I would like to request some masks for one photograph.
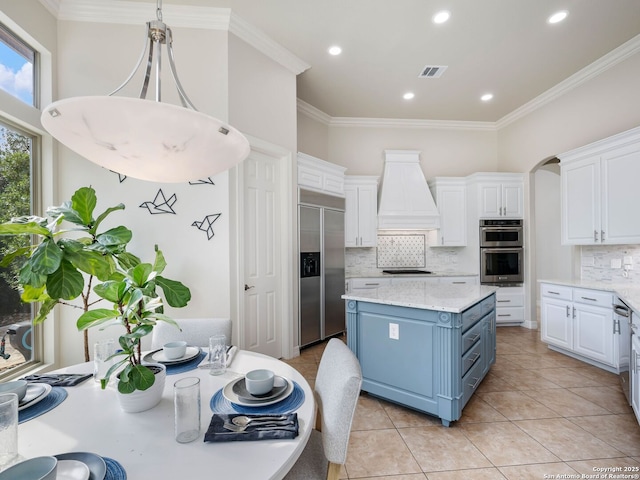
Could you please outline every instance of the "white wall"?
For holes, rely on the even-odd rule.
[[[326,160],[348,168],[347,175],[381,175],[383,171],[385,149],[408,149],[421,151],[421,166],[427,179],[437,176],[464,176],[477,171],[494,171],[498,168],[496,152],[496,132],[491,129],[453,129],[429,127],[415,128],[337,126],[330,126],[328,156]]]
[[[571,279],[573,248],[561,245],[560,176],[559,164],[552,164],[540,168],[534,173],[535,223],[535,253],[533,257],[537,279]]]
[[[255,49],[234,35],[229,35],[229,101],[230,111],[229,122],[244,133],[271,142],[295,153],[297,147],[296,106],[296,78],[294,74]]]
[[[499,130],[497,145],[498,167],[504,171],[530,172],[542,161],[567,151],[640,125],[640,89],[637,82],[640,77],[640,52],[629,58],[515,122]]]
[[[328,159],[329,153],[329,128],[327,124],[311,118],[307,115],[299,113],[297,119],[297,132],[298,150],[309,155],[322,159]]]

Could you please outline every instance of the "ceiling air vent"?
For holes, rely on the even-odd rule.
[[[444,72],[448,68],[447,66],[427,65],[421,71],[418,78],[439,78]]]

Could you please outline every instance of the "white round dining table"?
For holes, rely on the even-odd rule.
[[[164,479],[171,480],[209,479],[252,480],[281,479],[291,469],[306,445],[315,421],[315,401],[309,384],[299,372],[284,362],[265,355],[240,350],[236,354],[226,373],[219,376],[212,376],[207,369],[197,369],[174,375],[167,375],[162,400],[156,407],[141,413],[125,413],[120,407],[113,382],[104,391],[92,378],[76,386],[65,388],[69,395],[59,406],[42,415],[20,424],[18,431],[18,449],[20,455],[27,458],[71,452],[90,452],[117,460],[126,470],[128,480]],[[297,383],[304,392],[304,402],[297,410],[300,434],[294,439],[249,441],[204,442],[203,438],[213,414],[209,406],[211,397],[229,382],[255,368],[266,368]],[[193,442],[181,444],[174,440],[174,418],[173,385],[178,379],[193,376],[201,378],[201,430],[199,438]],[[89,373],[93,370],[91,362],[57,370],[56,373]]]

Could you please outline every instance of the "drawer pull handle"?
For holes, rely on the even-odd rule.
[[[584,300],[594,301],[598,301],[594,298],[591,298],[582,296],[581,298]]]
[[[480,353],[475,352],[473,358],[469,357],[471,364],[474,364],[478,359],[480,357]]]
[[[453,281],[452,284],[466,284],[466,282],[464,281]]]
[[[469,338],[469,343],[473,344],[474,343],[479,339],[481,335],[480,334],[476,334],[471,338]]]
[[[378,283],[365,283],[366,286],[377,286],[381,284]]]
[[[477,378],[473,377],[472,378],[473,381],[474,379],[475,383],[469,383],[468,386],[469,386],[474,390],[476,389],[481,380],[481,378]]]
[[[559,292],[549,291],[547,293],[555,295],[560,295],[560,293]]]
[[[499,314],[496,316],[501,317],[509,317],[512,315],[510,314]]]
[[[500,303],[509,303],[512,301],[510,300],[498,300],[495,302]]]

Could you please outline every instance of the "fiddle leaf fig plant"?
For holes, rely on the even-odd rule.
[[[46,210],[46,217],[30,216],[17,217],[0,225],[0,235],[23,235],[38,240],[31,245],[7,252],[0,262],[0,266],[5,267],[19,261],[18,283],[22,301],[41,304],[33,324],[42,323],[57,304],[84,310],[77,323],[78,329],[84,331],[84,347],[85,361],[89,361],[88,329],[94,326],[122,325],[126,332],[119,338],[122,360],[115,365],[122,368],[118,388],[123,393],[149,388],[154,382],[153,373],[141,364],[140,339],[151,332],[157,321],[176,323],[163,313],[163,299],[157,294],[157,287],[161,288],[167,303],[173,307],[184,307],[190,299],[190,290],[180,282],[161,276],[166,264],[163,253],[156,247],[154,264],[142,263],[140,259],[126,250],[132,236],[132,231],[122,225],[99,232],[102,222],[112,213],[125,208],[123,203],[109,208],[94,218],[97,201],[95,190],[90,187],[82,187],[75,192],[69,201]],[[104,300],[112,302],[112,308],[91,308],[97,303]],[[70,302],[79,297],[82,301],[82,306]]]
[[[97,326],[107,327],[116,324],[124,326],[126,333],[119,338],[120,351],[113,356],[119,359],[108,371],[101,384],[104,389],[112,374],[119,370],[118,390],[122,393],[130,393],[136,390],[145,390],[154,384],[154,374],[141,363],[141,338],[151,333],[155,324],[161,320],[178,326],[174,320],[163,314],[163,301],[156,291],[157,287],[161,288],[167,303],[173,307],[184,307],[190,299],[190,290],[181,283],[161,276],[166,264],[163,254],[156,246],[156,256],[153,264],[132,261],[130,268],[125,271],[118,269],[111,279],[95,286],[94,291],[98,296],[112,303],[112,309],[103,308],[90,310],[81,315],[77,322],[78,329],[83,330]]]

